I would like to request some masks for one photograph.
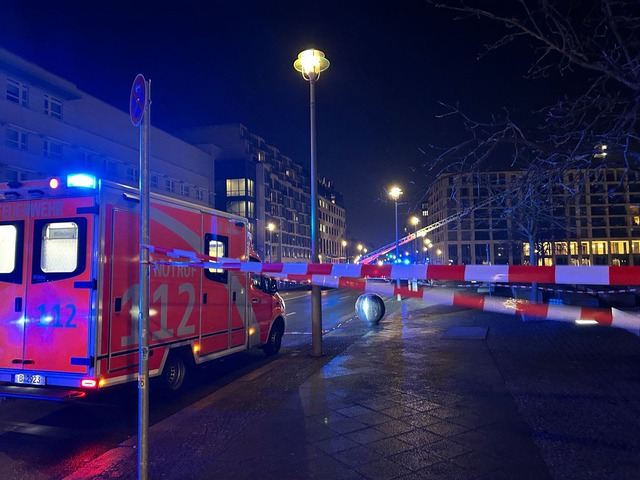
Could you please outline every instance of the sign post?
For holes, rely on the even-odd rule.
[[[140,202],[140,238],[139,257],[140,261],[139,272],[139,300],[138,323],[139,359],[138,388],[138,480],[147,480],[148,474],[148,436],[149,414],[149,338],[148,334],[149,326],[149,282],[150,274],[148,249],[141,246],[150,244],[149,225],[149,162],[150,96],[151,80],[147,82],[142,75],[138,74],[133,82],[130,99],[130,117],[133,125],[137,127],[142,123],[140,131],[140,170],[139,180]]]

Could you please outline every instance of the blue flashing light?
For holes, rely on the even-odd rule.
[[[67,176],[66,183],[68,187],[79,187],[95,189],[97,184],[95,176],[86,174],[71,174]]]
[[[403,263],[406,265],[409,265],[410,264],[410,260],[409,259],[405,259]]]

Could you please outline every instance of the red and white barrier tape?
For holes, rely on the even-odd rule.
[[[441,276],[450,269],[455,275],[464,274],[466,281],[490,281],[487,277],[507,270],[508,282],[534,281],[552,283],[541,274],[533,273],[536,269],[567,268],[580,270],[572,275],[567,271],[555,274],[556,283],[579,283],[602,284],[605,269],[631,269],[640,274],[638,267],[515,267],[513,278],[508,277],[510,266],[384,266],[345,264],[324,264],[240,262],[234,259],[216,258],[185,251],[143,245],[152,252],[174,258],[186,258],[192,260],[188,262],[171,262],[178,265],[205,268],[226,269],[251,273],[266,273],[278,278],[295,281],[308,281],[315,285],[333,288],[348,288],[379,295],[421,299],[422,301],[445,306],[456,306],[509,315],[519,315],[538,319],[570,322],[589,321],[605,326],[621,328],[640,336],[640,316],[613,308],[609,309],[534,303],[526,300],[503,297],[494,297],[463,293],[454,290],[423,287],[416,290],[397,286],[397,282],[382,282],[368,281],[362,277],[385,277],[391,279],[423,278],[432,279],[460,280]],[[613,276],[606,272],[608,278],[620,281],[629,275],[616,271]],[[408,267],[420,267],[426,276],[417,275],[418,269]],[[520,277],[526,272],[532,273],[526,280]],[[596,269],[594,274],[584,269]]]
[[[178,249],[170,249],[148,245],[141,245],[150,251],[173,258],[182,258],[202,261],[204,268],[219,268],[255,273],[274,273],[286,275],[319,275],[356,278],[418,279],[427,280],[466,281],[498,283],[526,283],[567,284],[623,286],[640,285],[640,266],[521,266],[499,265],[383,265],[338,264],[240,262],[236,259],[218,258]]]
[[[463,293],[450,289],[439,289],[424,287],[414,290],[404,287],[398,287],[395,282],[374,282],[361,279],[343,278],[337,278],[333,276],[313,276],[311,283],[322,286],[337,288],[349,288],[379,295],[390,296],[400,295],[404,298],[416,298],[428,303],[446,306],[456,306],[509,315],[520,315],[541,320],[549,320],[569,322],[595,322],[601,325],[621,328],[640,336],[640,316],[616,309],[570,306],[539,303],[533,303],[528,300]]]

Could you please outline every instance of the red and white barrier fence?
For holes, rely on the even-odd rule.
[[[571,306],[534,303],[526,300],[504,297],[495,297],[464,293],[449,289],[422,287],[416,290],[400,286],[395,282],[366,281],[366,278],[383,278],[391,280],[414,279],[514,283],[537,283],[612,285],[640,285],[640,267],[588,266],[560,266],[550,267],[494,265],[382,265],[279,263],[240,262],[236,259],[217,258],[182,250],[143,245],[151,252],[173,258],[185,258],[188,262],[170,262],[180,265],[204,268],[225,269],[251,273],[261,273],[283,279],[295,281],[308,281],[315,285],[336,288],[348,288],[379,295],[421,299],[425,302],[447,306],[456,306],[509,315],[520,315],[537,319],[572,322],[594,322],[604,326],[621,328],[640,336],[640,316],[616,309]]]

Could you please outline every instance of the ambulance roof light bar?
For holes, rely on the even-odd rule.
[[[66,179],[66,183],[67,187],[78,187],[96,189],[96,177],[92,175],[86,174],[69,174]]]

